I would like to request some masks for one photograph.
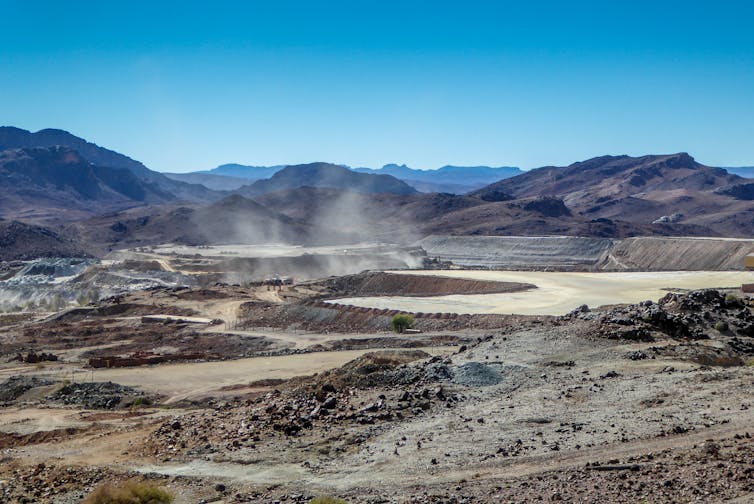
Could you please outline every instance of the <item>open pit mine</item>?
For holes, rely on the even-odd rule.
[[[351,503],[649,502],[754,502],[754,313],[748,296],[754,239],[643,237],[623,238],[463,236],[431,235],[410,244],[364,243],[345,245],[148,245],[111,251],[98,257],[37,258],[3,262],[0,271],[0,502],[78,504],[101,485],[135,480],[161,486],[182,502],[308,503],[327,495]]]

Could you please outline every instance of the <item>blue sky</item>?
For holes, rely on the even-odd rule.
[[[602,154],[638,154],[688,151],[703,163],[723,166],[754,165],[754,3],[741,1],[522,2],[488,1],[236,1],[74,1],[0,0],[0,123],[35,130],[55,126],[124,153],[160,171],[193,171],[224,163],[281,164],[322,160],[372,168],[392,161],[420,168],[434,168],[445,164],[538,166],[565,164]]]

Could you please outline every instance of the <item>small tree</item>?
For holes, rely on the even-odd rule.
[[[393,330],[397,333],[403,333],[406,329],[413,328],[415,320],[411,315],[405,314],[396,314],[392,319],[391,323]]]

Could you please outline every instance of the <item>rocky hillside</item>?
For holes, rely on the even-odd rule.
[[[93,165],[74,150],[59,146],[0,150],[0,211],[4,215],[22,215],[26,217],[37,217],[64,212],[94,213],[117,210],[141,204],[162,203],[175,199],[173,195],[162,190],[157,186],[137,177],[130,170]]]
[[[413,241],[431,234],[532,236],[553,235],[588,236],[619,238],[638,235],[687,236],[719,235],[718,231],[703,226],[672,222],[641,224],[618,219],[595,218],[579,215],[558,198],[539,197],[486,201],[478,197],[448,194],[364,194],[325,188],[301,188],[268,194],[255,198],[263,205],[291,217],[317,222],[349,232],[359,233],[367,238],[388,241]]]
[[[20,222],[0,219],[0,261],[29,260],[41,257],[83,257],[88,255],[84,249],[74,241],[47,228],[27,224]]]
[[[138,178],[154,185],[162,191],[170,193],[180,199],[198,202],[205,202],[217,200],[221,196],[203,186],[173,180],[160,173],[151,170],[141,163],[124,155],[89,142],[66,131],[58,129],[44,129],[34,133],[23,129],[12,127],[0,127],[0,150],[20,148],[64,146],[74,150],[85,160],[97,166],[126,169],[132,173]]]
[[[679,224],[703,227],[712,235],[746,236],[754,230],[754,206],[750,202],[754,197],[754,185],[750,181],[719,168],[709,167],[699,163],[686,153],[668,155],[652,155],[639,157],[619,156],[604,156],[562,167],[543,167],[488,186],[471,194],[483,200],[496,201],[534,197],[557,197],[577,215],[590,220],[605,219],[626,221],[637,225],[664,224]]]

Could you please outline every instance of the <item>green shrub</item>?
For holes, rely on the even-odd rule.
[[[344,500],[339,498],[328,496],[318,497],[313,499],[309,504],[349,504]]]
[[[405,332],[405,330],[413,327],[415,320],[411,315],[405,314],[396,314],[392,319],[391,323],[393,330],[397,333],[401,333]]]
[[[724,321],[719,321],[715,323],[714,327],[717,331],[722,332],[726,331],[730,328],[729,327],[728,323]]]
[[[117,484],[103,484],[93,491],[81,504],[170,504],[175,500],[174,496],[166,490],[153,484],[131,480]]]
[[[726,295],[725,300],[728,303],[734,303],[738,302],[739,298],[735,294],[731,293],[730,293]]]
[[[143,396],[139,396],[131,403],[131,407],[133,408],[137,408],[141,406],[148,406],[152,405],[152,400],[148,397]]]

